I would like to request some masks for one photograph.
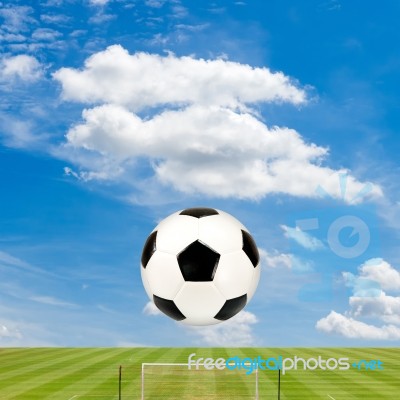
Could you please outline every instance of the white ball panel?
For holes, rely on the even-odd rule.
[[[221,256],[213,282],[219,290],[225,297],[227,299],[235,298],[248,293],[248,291],[252,283],[254,268],[247,256],[242,250],[229,253]]]
[[[146,271],[142,266],[141,269],[141,276],[144,288],[147,294],[152,301],[153,298],[153,294],[147,279],[146,276]]]
[[[222,320],[217,320],[211,317],[207,319],[200,318],[202,319],[194,318],[187,318],[179,322],[186,325],[197,326],[203,326],[214,325],[223,322]]]
[[[258,286],[260,279],[261,271],[261,267],[260,263],[259,263],[256,268],[254,268],[252,281],[249,289],[247,295],[248,293],[248,301],[252,298]]]
[[[233,223],[234,222],[237,223],[239,227],[239,229],[242,229],[248,232],[249,232],[247,228],[237,219],[230,214],[220,210],[217,210],[219,214],[223,217],[227,219],[231,219]]]
[[[157,237],[156,244],[157,250],[176,255],[178,254],[190,244],[198,239],[198,219],[193,217],[175,214],[174,215],[161,222],[157,228]]]
[[[173,300],[181,312],[189,319],[193,321],[197,321],[196,325],[208,324],[220,310],[224,304],[226,299],[224,297],[214,285],[212,282],[186,282]]]
[[[165,218],[161,220],[158,224],[153,230],[152,232],[159,229],[165,224],[171,223],[169,222],[174,219],[179,215],[182,210],[181,210],[176,212],[172,214],[171,214]]]
[[[238,250],[242,248],[242,242],[241,224],[231,216],[227,217],[228,213],[224,215],[214,215],[202,218],[199,221],[199,239],[210,247],[221,254],[222,254]]]
[[[165,253],[157,250],[153,255],[148,263],[144,273],[146,276],[151,293],[166,299],[173,299],[183,285],[184,280],[179,267],[176,256],[171,254]]]

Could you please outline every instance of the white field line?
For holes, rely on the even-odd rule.
[[[73,400],[78,398],[84,395],[80,394],[77,394],[73,396],[68,399],[69,400]],[[104,395],[85,395],[85,397],[104,397]],[[113,399],[117,399],[118,397],[118,395],[114,395]]]
[[[330,399],[335,400],[332,396],[328,394],[328,396]]]

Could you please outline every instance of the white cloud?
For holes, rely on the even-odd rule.
[[[383,290],[389,290],[400,291],[400,271],[399,271],[393,267],[387,262],[381,259],[377,258],[376,259],[372,259],[363,264],[359,269],[359,274],[360,278],[368,279],[377,282]]]
[[[67,15],[63,14],[42,14],[40,17],[41,21],[45,22],[45,23],[57,25],[59,26],[66,23],[70,21],[71,19],[72,18]]]
[[[358,274],[356,275],[349,272],[345,272],[342,274],[346,285],[352,288],[354,296],[363,297],[374,297],[378,296],[385,291],[389,291],[400,292],[400,272],[387,262],[380,258],[375,258],[368,260],[358,268]]]
[[[384,290],[391,290],[400,292],[399,277],[399,272],[383,259],[375,258],[367,261],[359,267],[357,275],[347,272],[343,273],[344,282],[347,286],[352,288],[353,294],[349,299],[349,303],[350,309],[347,311],[345,316],[333,311],[326,317],[317,322],[317,329],[327,333],[336,333],[351,338],[391,340],[396,340],[400,339],[400,328],[394,325],[400,325],[400,296],[387,295]],[[370,325],[358,320],[364,318],[374,319],[390,325],[385,325],[381,327]]]
[[[35,57],[28,55],[22,54],[20,55],[7,57],[0,59],[0,81],[9,82],[10,80],[19,79],[23,81],[34,82],[41,78],[43,71],[43,67],[39,61]]]
[[[26,37],[20,34],[8,33],[2,34],[0,31],[0,40],[6,42],[10,42],[15,43],[22,42],[26,41]]]
[[[77,179],[80,180],[87,182],[93,180],[106,180],[110,179],[111,173],[112,175],[111,171],[102,171],[98,172],[90,171],[85,171],[77,172],[68,167],[64,167],[64,172],[66,176],[72,176]],[[118,170],[114,172],[118,173]]]
[[[365,317],[378,318],[385,322],[400,325],[400,297],[390,296],[382,292],[379,296],[369,297],[362,296],[364,297],[351,296],[349,300],[349,304],[351,308],[349,314],[356,318]]]
[[[90,17],[88,21],[89,23],[98,24],[102,24],[112,20],[116,18],[117,16],[114,14],[109,14],[102,12],[104,11],[99,11],[94,15]]]
[[[386,325],[379,327],[367,324],[345,316],[332,310],[329,315],[321,319],[317,322],[316,327],[319,331],[331,334],[337,334],[352,339],[379,340],[400,340],[400,328],[393,325]]]
[[[170,54],[166,57],[144,53],[129,54],[125,49],[116,44],[88,58],[83,70],[64,68],[57,71],[54,76],[62,85],[64,99],[91,104],[100,102],[124,105],[132,111],[167,104],[183,105],[192,104],[234,106],[261,101],[286,101],[296,104],[305,103],[306,93],[292,84],[289,78],[280,72],[272,73],[268,68],[253,68],[248,65],[220,60],[206,60],[189,57],[180,57]]]
[[[277,251],[269,252],[263,249],[259,249],[260,256],[262,261],[264,261],[265,265],[268,267],[274,268],[281,267],[285,267],[290,269],[292,266],[292,259],[293,255],[292,254],[280,253]]]
[[[89,2],[91,5],[98,6],[104,6],[110,2],[110,0],[89,0]]]
[[[162,315],[162,313],[155,305],[152,301],[150,301],[144,306],[143,311],[143,312],[145,315],[154,316]]]
[[[32,34],[32,39],[40,41],[53,41],[62,36],[62,33],[58,31],[48,28],[37,28]]]
[[[7,326],[0,324],[0,344],[2,338],[14,338],[18,339],[22,338],[22,336],[18,329],[9,329]]]
[[[260,254],[262,262],[269,268],[277,268],[284,267],[292,270],[298,272],[311,272],[314,268],[312,262],[305,260],[294,255],[289,253],[280,253],[276,250],[269,252],[263,249],[259,249]]]
[[[282,228],[286,237],[295,241],[300,245],[305,248],[309,250],[313,251],[324,248],[323,243],[318,239],[307,233],[303,231],[297,226],[293,228],[285,225],[281,225],[281,229]]]
[[[26,6],[16,6],[10,4],[0,9],[0,17],[3,21],[1,25],[1,28],[6,31],[13,33],[17,33],[27,31],[29,30],[31,26],[37,24],[37,21],[31,16],[33,13],[33,8]],[[0,2],[0,8],[2,5]]]
[[[47,147],[48,143],[49,135],[45,133],[38,132],[39,128],[36,123],[29,119],[17,119],[9,114],[0,112],[0,140],[5,146],[14,148],[25,149],[40,149],[42,150]],[[13,91],[13,85],[6,89],[9,91]]]
[[[247,346],[251,346],[256,344],[256,339],[252,331],[252,325],[256,324],[258,321],[257,317],[252,313],[247,311],[242,311],[227,321],[215,325],[207,326],[189,326],[178,323],[178,325],[196,336],[201,345],[226,347]],[[162,312],[156,307],[152,301],[149,301],[144,307],[142,312],[146,315],[151,316],[157,316],[162,315]]]
[[[306,92],[281,72],[272,73],[268,68],[257,68],[220,59],[206,60],[189,57],[164,56],[141,53],[131,54],[116,44],[88,58],[83,69],[62,68],[53,75],[62,85],[62,98],[92,106],[82,112],[83,121],[72,127],[67,134],[67,144],[77,149],[86,149],[103,157],[108,165],[114,164],[123,176],[124,164],[136,160],[147,162],[153,173],[152,180],[147,177],[146,184],[170,186],[183,193],[199,193],[211,196],[259,199],[270,193],[282,193],[296,196],[317,197],[315,190],[319,183],[328,189],[337,190],[337,171],[320,165],[329,150],[307,142],[294,130],[283,127],[267,127],[250,107],[254,103],[288,102],[296,105],[306,103]],[[356,193],[365,185],[349,175],[349,190]],[[379,186],[374,186],[374,194],[382,195]],[[102,170],[92,170],[97,174]]]
[[[166,2],[166,0],[146,0],[145,3],[148,7],[155,8],[161,8]]]
[[[201,345],[223,347],[236,347],[255,346],[257,341],[252,330],[252,325],[256,324],[258,321],[257,317],[252,313],[247,311],[242,311],[229,320],[216,325],[204,327],[194,327],[196,326],[186,327],[189,331],[197,336]]]

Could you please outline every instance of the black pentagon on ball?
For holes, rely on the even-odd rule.
[[[213,215],[217,215],[219,214],[217,210],[210,208],[201,207],[197,207],[195,208],[189,208],[184,210],[180,212],[180,215],[184,215],[191,216],[196,218],[200,218]]]
[[[193,242],[182,251],[177,257],[179,266],[185,281],[197,282],[212,281],[214,277],[218,264],[221,255],[200,241],[198,240]]]
[[[157,231],[151,233],[147,239],[143,249],[141,259],[141,264],[145,269],[151,257],[154,253],[156,250],[156,243]]]
[[[247,294],[231,299],[227,300],[221,309],[214,317],[215,319],[225,321],[223,320],[227,320],[235,315],[244,308],[247,302]]]
[[[153,299],[154,303],[158,309],[171,318],[177,321],[181,321],[185,319],[186,318],[181,312],[172,300],[165,299],[157,296],[153,294]]]
[[[254,240],[251,235],[247,232],[243,230],[242,231],[243,244],[242,248],[245,253],[248,257],[252,263],[255,268],[258,265],[260,256],[259,255],[258,249]]]

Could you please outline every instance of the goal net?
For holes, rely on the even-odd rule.
[[[258,370],[256,369],[250,374],[246,374],[244,370],[219,369],[215,368],[211,370],[204,368],[204,364],[198,364],[198,369],[193,366],[189,369],[188,364],[172,363],[142,363],[141,380],[142,387],[141,394],[141,400],[162,400],[175,399],[188,400],[237,400],[258,399]]]

